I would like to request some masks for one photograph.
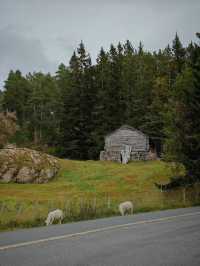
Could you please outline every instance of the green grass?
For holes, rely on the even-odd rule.
[[[22,227],[30,227],[44,224],[45,217],[49,211],[58,208],[62,208],[66,213],[65,222],[93,218],[109,216],[118,214],[118,205],[121,201],[128,200],[133,201],[135,208],[135,212],[162,209],[185,206],[189,206],[198,202],[199,188],[194,188],[197,190],[188,191],[186,201],[183,201],[183,193],[181,189],[174,192],[166,193],[160,192],[154,185],[155,182],[167,183],[173,174],[170,165],[161,161],[135,162],[124,165],[112,162],[60,160],[61,169],[57,177],[52,181],[46,184],[17,184],[13,183],[7,184],[0,183],[0,230],[12,229]],[[197,196],[193,197],[190,195],[195,192]]]

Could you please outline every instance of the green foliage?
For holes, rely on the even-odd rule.
[[[165,132],[167,137],[165,143],[166,155],[169,159],[174,160],[181,163],[185,166],[186,170],[186,176],[191,179],[196,180],[200,180],[200,132],[200,119],[199,115],[200,111],[200,47],[196,43],[191,52],[191,60],[189,66],[184,69],[183,72],[178,75],[173,89],[171,100],[169,106],[168,112],[166,116],[165,127]]]
[[[5,90],[3,94],[3,107],[5,111],[16,112],[17,117],[18,121],[19,124],[22,125],[27,121],[29,114],[27,110],[27,106],[28,100],[30,97],[31,90],[28,82],[26,78],[24,78],[19,70],[15,71],[17,72],[10,71],[8,78],[5,82],[5,87],[4,85]]]
[[[7,113],[0,113],[0,148],[7,144],[15,134],[17,130],[16,119],[17,121],[15,113],[5,112]]]
[[[169,159],[181,162],[186,159],[182,158],[185,156],[183,152],[184,146],[183,142],[189,142],[185,138],[186,132],[190,134],[189,130],[191,121],[185,120],[188,112],[187,107],[188,95],[193,89],[193,77],[191,69],[186,69],[183,74],[179,75],[176,80],[169,108],[165,118],[166,119],[165,128],[166,139],[165,144],[165,148],[166,156],[173,156]]]
[[[61,95],[60,90],[57,85],[56,80],[49,74],[45,75],[41,73],[35,73],[32,75],[30,74],[27,78],[29,82],[31,89],[31,95],[28,102],[28,109],[30,114],[28,124],[27,126],[32,133],[32,138],[35,144],[42,142],[47,144],[50,143],[55,145],[59,133],[58,133],[60,125],[60,119],[62,107]]]
[[[186,52],[182,45],[182,43],[181,43],[177,33],[176,33],[175,37],[173,41],[172,48],[175,63],[175,75],[178,75],[176,74],[181,73],[185,62],[185,56]]]
[[[196,90],[191,88],[197,88],[199,83],[197,60],[198,56],[198,45],[192,42],[185,49],[176,33],[171,48],[169,44],[165,49],[151,53],[146,51],[141,41],[136,50],[128,39],[125,43],[112,44],[107,52],[101,47],[96,63],[92,65],[90,56],[82,42],[73,54],[68,65],[60,64],[54,77],[49,74],[35,73],[23,77],[20,71],[11,71],[5,83],[5,90],[0,95],[0,108],[16,112],[20,129],[15,136],[15,140],[18,145],[34,146],[46,151],[50,151],[60,156],[79,159],[97,159],[104,144],[104,136],[125,123],[141,130],[149,135],[152,141],[158,144],[160,153],[163,143],[165,143],[165,158],[178,160],[177,153],[184,153],[177,141],[184,135],[185,130],[197,132],[199,126],[189,126],[189,119],[194,120],[195,114],[193,110],[190,118],[186,117],[186,110],[192,110],[199,102]],[[193,101],[196,96],[195,105],[188,107],[187,99]],[[187,108],[183,113],[181,108]]]
[[[20,129],[15,136],[16,143],[20,145],[31,143],[37,144],[39,143],[56,145],[58,138],[62,105],[61,94],[55,79],[48,74],[37,73],[29,74],[26,78],[22,76],[20,71],[15,72],[11,71],[5,84],[5,90],[3,94],[3,106],[4,110],[15,111],[20,125]]]
[[[4,96],[3,91],[0,90],[0,112],[2,112],[3,108],[3,98]]]
[[[77,51],[77,56],[75,51],[70,61],[70,67],[69,69],[71,74],[69,80],[70,86],[69,90],[68,87],[63,95],[64,108],[63,112],[62,129],[62,144],[64,148],[64,155],[71,158],[88,159],[89,157],[89,150],[92,141],[91,136],[92,128],[93,130],[92,112],[95,101],[96,94],[93,84],[93,69],[91,66],[91,60],[89,54],[87,54],[82,41]]]

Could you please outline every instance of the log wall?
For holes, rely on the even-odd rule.
[[[126,145],[131,146],[132,149],[131,154],[131,160],[147,160],[148,156],[149,148],[149,140],[148,136],[137,130],[128,128],[124,128],[122,127],[115,131],[111,134],[105,137],[105,142],[104,151],[101,151],[100,156],[100,160],[109,160],[114,161],[121,162],[121,151],[124,150],[124,149]]]
[[[127,145],[131,146],[133,151],[148,151],[149,149],[149,138],[141,132],[137,131],[133,131],[128,129],[120,129],[105,138],[105,145],[104,150],[122,151],[121,150],[125,147],[123,146]]]

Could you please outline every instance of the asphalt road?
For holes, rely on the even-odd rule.
[[[60,266],[77,265],[111,265],[115,266],[122,265],[146,265],[150,266],[165,265],[188,265],[186,266],[200,265],[200,207],[189,208],[139,214],[123,217],[118,217],[95,220],[47,227],[43,227],[26,230],[20,230],[13,232],[0,233],[0,265],[3,266],[49,266],[56,265]]]

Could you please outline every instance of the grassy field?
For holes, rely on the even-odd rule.
[[[22,227],[29,227],[43,225],[48,211],[58,208],[62,208],[65,213],[65,222],[115,215],[119,215],[117,206],[121,201],[128,200],[132,200],[135,207],[135,212],[163,209],[177,207],[188,206],[198,203],[199,199],[199,188],[194,188],[190,191],[186,191],[179,190],[172,192],[161,192],[155,187],[154,182],[167,183],[173,174],[170,165],[161,161],[133,162],[126,165],[110,162],[60,160],[61,165],[61,169],[57,177],[52,181],[46,184],[0,184],[0,230],[12,229]]]

